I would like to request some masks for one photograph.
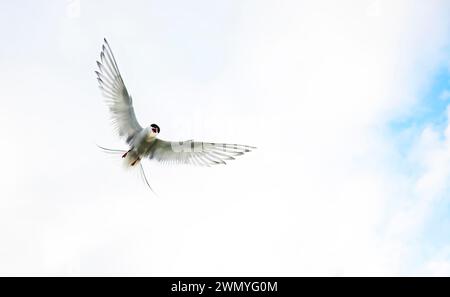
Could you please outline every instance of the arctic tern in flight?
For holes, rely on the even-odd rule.
[[[191,140],[185,141],[166,141],[158,138],[160,131],[160,127],[156,124],[152,124],[144,128],[138,123],[135,115],[131,97],[128,92],[121,75],[116,61],[109,45],[105,38],[100,55],[100,61],[97,61],[98,71],[95,71],[100,88],[106,100],[111,116],[113,124],[117,131],[120,137],[124,138],[129,146],[129,150],[115,150],[99,147],[105,151],[120,154],[125,161],[127,167],[139,167],[144,180],[151,190],[150,185],[145,175],[141,162],[145,158],[165,163],[187,164],[201,166],[207,166],[219,164],[226,164],[225,160],[234,160],[234,157],[238,156],[255,149],[255,147],[244,145],[219,143],[199,142]]]

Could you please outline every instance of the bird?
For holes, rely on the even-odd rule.
[[[153,191],[143,169],[142,160],[147,159],[163,163],[183,164],[208,167],[212,165],[226,164],[227,160],[233,160],[238,156],[256,149],[256,147],[247,145],[207,142],[190,140],[182,141],[166,141],[158,137],[161,131],[160,127],[155,123],[142,127],[135,116],[132,98],[127,89],[108,41],[104,38],[99,60],[97,60],[97,68],[95,72],[100,90],[109,109],[112,123],[120,138],[124,139],[128,146],[127,150],[110,149],[100,146],[98,147],[108,153],[120,154],[127,168],[139,167],[142,177],[149,188]]]

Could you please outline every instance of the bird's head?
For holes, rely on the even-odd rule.
[[[160,130],[159,126],[155,124],[151,124],[149,127],[149,137],[155,137],[159,134]]]

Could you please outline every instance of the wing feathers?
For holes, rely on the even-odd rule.
[[[106,102],[110,110],[114,126],[117,130],[120,136],[124,136],[129,144],[136,134],[140,132],[142,128],[138,122],[135,115],[131,96],[129,95],[118,68],[116,60],[108,43],[105,38],[100,55],[100,61],[97,61],[98,71],[95,71],[100,88],[102,91],[103,96],[107,98]]]
[[[246,152],[252,151],[255,147],[234,144],[195,142],[191,140],[182,142],[172,142],[156,139],[156,143],[152,147],[148,158],[164,163],[187,164],[199,166],[207,166],[227,163],[224,161],[234,160],[236,156],[242,155]]]
[[[117,64],[111,49],[109,44],[107,40],[106,39],[105,37],[104,40],[104,41],[109,50],[108,53],[111,53],[113,64],[114,62],[115,68],[116,68],[118,73],[120,74],[120,72],[119,72]]]

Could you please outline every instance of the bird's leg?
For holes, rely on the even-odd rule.
[[[132,151],[133,148],[131,148],[131,149],[127,151],[127,152],[122,155],[122,158],[125,158],[130,151]]]
[[[132,165],[130,166],[134,166],[136,163],[136,162],[140,161],[140,158],[138,158],[130,164]]]

